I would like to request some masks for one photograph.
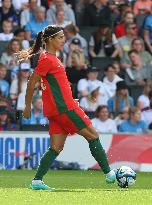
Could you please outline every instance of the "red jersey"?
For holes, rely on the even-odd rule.
[[[50,117],[69,111],[74,109],[78,106],[76,102],[73,98],[71,88],[68,79],[66,75],[65,69],[60,60],[55,56],[47,52],[41,54],[37,65],[34,71],[37,74],[41,76],[42,99],[43,101],[43,111],[45,116]]]
[[[115,30],[114,32],[117,38],[119,38],[126,35],[126,32],[124,24],[121,23],[121,24],[116,25]]]

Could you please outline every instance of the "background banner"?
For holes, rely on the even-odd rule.
[[[14,169],[21,168],[25,162],[25,168],[31,169],[37,167],[41,156],[50,145],[49,135],[45,132],[6,132],[0,134],[0,169]],[[100,140],[107,154],[110,164],[112,168],[117,168],[122,165],[126,165],[131,166],[134,170],[143,171],[152,171],[152,135],[143,135],[121,134],[100,134]],[[89,147],[87,141],[78,135],[72,135],[67,138],[64,149],[60,155],[58,156],[57,160],[67,162],[77,162],[83,170],[88,168],[99,169],[99,166],[91,155],[89,151]]]

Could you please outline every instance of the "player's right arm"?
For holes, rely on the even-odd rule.
[[[40,81],[41,77],[41,76],[37,74],[34,72],[33,72],[30,77],[27,85],[25,100],[25,108],[23,113],[23,117],[28,118],[30,118],[31,114],[31,104],[34,91],[35,85],[36,83]]]

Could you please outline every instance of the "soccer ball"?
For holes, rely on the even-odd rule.
[[[116,178],[118,182],[118,186],[120,186],[122,188],[127,188],[131,186],[135,183],[136,179],[136,173],[129,167],[125,166],[121,166],[118,170],[117,168],[116,174]]]

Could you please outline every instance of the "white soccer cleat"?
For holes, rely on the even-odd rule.
[[[30,186],[31,189],[36,190],[48,190],[52,191],[56,189],[54,188],[52,188],[45,184],[44,183],[43,181],[39,180],[32,180],[32,182]]]

